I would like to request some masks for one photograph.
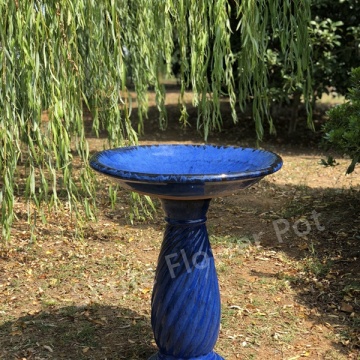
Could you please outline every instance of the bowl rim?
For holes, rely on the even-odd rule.
[[[281,169],[283,162],[280,156],[271,151],[248,147],[244,147],[223,145],[201,144],[150,144],[148,145],[135,145],[113,148],[97,152],[91,156],[89,163],[90,167],[96,171],[109,176],[114,177],[120,180],[136,182],[157,183],[199,183],[210,182],[229,181],[244,180],[261,177],[272,174]],[[101,163],[100,158],[110,152],[126,152],[135,150],[138,148],[158,148],[160,147],[166,148],[170,147],[174,148],[178,147],[201,148],[233,149],[239,151],[251,151],[259,153],[269,154],[273,156],[274,160],[269,166],[255,170],[251,170],[238,172],[222,173],[194,174],[181,173],[165,174],[132,171],[117,169]]]

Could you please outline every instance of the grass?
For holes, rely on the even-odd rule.
[[[304,271],[313,275],[317,277],[324,277],[328,274],[332,267],[333,262],[330,260],[321,260],[315,257],[307,257],[303,262],[303,271]]]

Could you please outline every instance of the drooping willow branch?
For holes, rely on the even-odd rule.
[[[306,99],[309,92],[309,63],[310,51],[307,28],[310,17],[310,0],[256,0],[250,1],[208,0],[121,0],[96,1],[92,0],[46,0],[10,1],[0,0],[2,19],[0,26],[0,193],[2,234],[5,241],[9,239],[13,215],[14,198],[17,185],[19,163],[26,164],[26,180],[22,195],[39,207],[41,203],[57,204],[59,191],[65,191],[69,205],[76,206],[78,199],[83,199],[89,216],[94,196],[94,180],[86,164],[89,153],[84,128],[83,113],[84,105],[92,112],[94,133],[103,129],[107,131],[110,146],[137,142],[137,134],[130,121],[130,108],[123,97],[127,90],[127,77],[131,76],[137,95],[140,131],[147,111],[147,89],[152,85],[156,92],[160,127],[166,127],[165,90],[160,77],[171,73],[174,50],[178,50],[180,63],[181,100],[187,86],[192,85],[194,105],[199,109],[197,124],[206,138],[210,130],[221,128],[220,97],[224,91],[229,96],[234,121],[237,121],[235,108],[238,103],[242,108],[251,100],[258,137],[263,135],[263,122],[267,117],[269,99],[267,93],[267,47],[270,36],[277,37],[286,60],[285,65],[295,84],[302,83]],[[79,179],[75,179],[73,167],[74,151],[85,162]],[[181,120],[186,125],[187,113],[183,102]],[[48,122],[41,121],[43,111],[48,111]]]

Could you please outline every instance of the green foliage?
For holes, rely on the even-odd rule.
[[[280,67],[282,72],[281,77],[287,79],[287,90],[281,89],[282,84],[278,86],[280,92],[291,91],[299,88],[307,104],[311,94],[310,63],[311,48],[309,42],[310,1],[229,1],[225,0],[223,6],[218,7],[217,18],[213,17],[212,2],[202,1],[195,3],[195,8],[201,3],[200,9],[197,9],[198,16],[192,20],[192,7],[187,8],[191,32],[175,32],[175,47],[173,63],[174,74],[180,76],[183,92],[187,86],[191,86],[195,92],[194,104],[199,106],[198,128],[203,128],[206,140],[209,130],[221,128],[221,116],[218,105],[219,94],[226,94],[229,98],[233,111],[233,121],[238,122],[235,107],[237,103],[242,110],[251,104],[258,138],[261,139],[263,135],[263,122],[269,119],[270,131],[274,130],[269,110],[274,94],[271,90],[274,69],[271,62],[281,62]],[[201,37],[201,48],[191,45],[195,37]],[[199,91],[201,85],[203,91]]]
[[[333,80],[334,70],[339,66],[338,62],[337,53],[342,44],[341,27],[345,24],[341,21],[334,21],[329,18],[323,19],[315,15],[315,19],[310,22],[311,41],[313,48],[312,59],[313,57],[313,82],[314,98],[321,98],[323,93],[329,93],[329,87],[333,86],[335,90],[336,84]]]
[[[268,75],[263,61],[269,39],[266,29],[270,27],[278,33],[280,48],[284,56],[284,66],[294,83],[308,83],[310,71],[309,64],[310,51],[307,28],[310,17],[310,0],[270,1],[187,0],[179,2],[171,0],[96,1],[92,0],[65,1],[46,0],[10,1],[0,0],[1,21],[0,26],[0,195],[2,236],[5,242],[9,239],[11,226],[14,218],[14,197],[24,197],[39,209],[42,205],[57,206],[60,200],[76,211],[82,203],[87,216],[92,216],[95,203],[95,179],[87,164],[89,153],[83,121],[83,110],[86,106],[93,116],[93,130],[96,135],[102,130],[106,130],[110,147],[137,142],[137,134],[130,121],[131,107],[127,94],[127,81],[130,75],[136,91],[139,110],[138,130],[142,131],[143,119],[147,109],[147,91],[149,86],[154,87],[159,111],[159,127],[166,127],[165,91],[161,81],[162,71],[170,75],[174,43],[173,36],[177,33],[179,42],[182,115],[181,121],[186,125],[187,115],[183,96],[188,80],[194,91],[194,104],[199,108],[198,125],[206,138],[210,130],[221,127],[219,100],[222,87],[226,88],[236,121],[235,105],[245,106],[249,98],[253,101],[254,116],[259,138],[263,132],[262,124],[269,100],[267,95]],[[232,49],[233,36],[238,37],[238,46]],[[44,122],[41,115],[46,111],[49,118]],[[75,163],[81,170],[75,172]],[[188,57],[188,47],[192,50]]]
[[[328,156],[327,159],[322,159],[318,162],[325,167],[330,167],[328,166],[333,167],[337,165],[337,164],[336,160],[331,156]]]
[[[131,126],[126,111],[121,111],[118,105],[121,101],[120,90],[124,89],[122,78],[122,50],[119,35],[120,15],[114,4],[102,5],[94,2],[48,1],[33,0],[13,2],[0,1],[0,10],[3,15],[3,20],[0,26],[0,71],[2,78],[0,93],[0,167],[1,189],[0,194],[2,234],[5,240],[9,239],[11,224],[13,220],[13,204],[15,195],[24,196],[39,208],[44,202],[57,206],[60,194],[70,207],[77,207],[77,200],[82,197],[87,215],[91,216],[95,192],[93,175],[86,163],[89,153],[83,122],[83,102],[88,105],[94,117],[94,129],[107,128],[111,145],[121,144],[126,139],[133,143],[137,137]],[[82,169],[75,179],[73,161],[75,156],[82,158]],[[16,185],[23,180],[17,165],[22,165],[26,175],[25,190]],[[46,110],[48,114],[48,121],[42,122],[42,113]]]
[[[347,170],[347,174],[353,172],[356,164],[360,162],[360,67],[353,70],[350,78],[352,86],[349,90],[348,97],[348,101],[331,109],[328,113],[329,119],[324,127],[326,144],[343,154],[350,156],[351,160],[351,163]]]
[[[311,79],[312,97],[312,105],[315,105],[315,101],[321,98],[324,93],[328,94],[334,92],[344,95],[349,87],[349,76],[352,68],[358,66],[360,59],[359,45],[360,41],[360,2],[356,0],[316,0],[311,3],[311,19],[308,30],[312,49],[311,57],[312,63]],[[273,104],[277,106],[293,106],[295,111],[298,105],[297,99],[303,90],[304,84],[300,82],[294,83],[293,78],[284,65],[284,56],[279,47],[278,34],[274,33],[271,37],[270,45],[265,58],[270,76],[269,85],[269,90]]]
[[[334,89],[337,93],[345,95],[350,85],[349,81],[351,70],[359,65],[360,61],[360,53],[359,49],[360,41],[360,2],[357,0],[317,0],[312,3],[311,41],[313,45],[313,78],[315,94],[319,99],[323,93],[326,93]]]

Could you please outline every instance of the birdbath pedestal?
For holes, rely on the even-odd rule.
[[[94,170],[117,179],[123,187],[136,192],[160,198],[165,215],[166,226],[157,266],[152,296],[151,323],[156,343],[160,351],[148,360],[218,360],[224,359],[213,350],[218,337],[221,313],[220,296],[217,276],[206,227],[206,215],[211,199],[232,194],[237,190],[248,187],[281,168],[283,162],[279,156],[271,152],[249,148],[213,146],[209,145],[151,145],[118,148],[99,152],[91,158],[90,165]]]

